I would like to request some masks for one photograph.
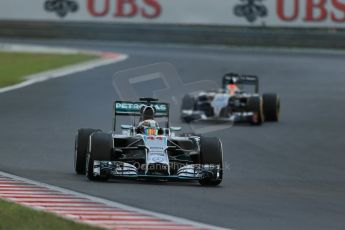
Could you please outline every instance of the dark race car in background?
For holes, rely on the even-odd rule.
[[[194,121],[207,120],[215,120],[237,122],[249,122],[254,125],[260,125],[265,121],[278,122],[280,114],[280,99],[278,95],[274,93],[269,93],[261,95],[259,93],[259,80],[257,76],[246,75],[242,75],[234,73],[229,73],[224,76],[222,82],[223,88],[217,91],[200,92],[188,94],[183,97],[181,108],[181,118],[183,122],[189,123]]]
[[[223,154],[222,143],[218,138],[210,137],[202,137],[194,135],[182,135],[180,136],[175,133],[181,129],[180,127],[170,127],[169,116],[169,104],[157,102],[157,99],[147,98],[142,98],[140,102],[118,101],[114,102],[114,124],[113,131],[107,132],[94,129],[79,129],[75,141],[75,169],[78,174],[86,174],[90,180],[106,180],[110,178],[124,178],[164,180],[197,180],[202,185],[217,185],[221,183],[223,176]],[[117,116],[131,116],[134,121],[134,125],[121,125],[122,133],[115,133]],[[162,126],[158,123],[161,122]]]

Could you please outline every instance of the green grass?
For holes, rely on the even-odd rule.
[[[67,55],[57,54],[44,54],[22,53],[0,52],[0,87],[16,84],[24,80],[25,76],[37,73],[62,67],[68,65],[76,64],[81,62],[86,61],[97,58],[97,57],[92,55],[74,54]]]
[[[63,230],[100,230],[100,228],[97,228],[86,225],[81,224],[61,218],[53,214],[38,211],[22,206],[2,200],[0,198],[0,230]]]

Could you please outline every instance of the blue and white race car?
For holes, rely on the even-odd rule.
[[[280,112],[280,97],[276,94],[272,93],[260,95],[259,92],[259,80],[257,76],[243,75],[232,73],[228,73],[223,78],[223,88],[217,91],[200,92],[185,95],[182,101],[181,112],[181,118],[183,122],[189,123],[195,121],[203,121],[216,120],[236,122],[249,122],[254,125],[260,125],[265,121],[279,122]]]
[[[169,104],[165,103],[160,103],[157,99],[149,98],[141,98],[139,102],[115,101],[114,106],[114,124],[113,131],[108,132],[104,132],[94,129],[79,129],[75,141],[75,169],[78,174],[86,174],[90,180],[106,180],[110,178],[127,178],[144,179],[167,180],[195,180],[199,181],[201,185],[219,185],[223,177],[223,156],[222,143],[218,138],[189,135],[184,135],[178,136],[175,132],[180,131],[181,127],[170,127],[169,116]],[[121,125],[121,133],[115,133],[116,121],[118,116],[130,116],[137,120],[134,125]]]

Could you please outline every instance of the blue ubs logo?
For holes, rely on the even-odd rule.
[[[44,9],[49,12],[55,12],[58,16],[62,18],[66,16],[69,12],[73,13],[77,12],[79,8],[78,3],[74,0],[46,0],[44,4]]]
[[[240,0],[242,3],[235,6],[234,9],[234,14],[238,17],[245,17],[250,23],[254,22],[260,17],[265,17],[268,15],[268,11],[265,5],[261,4],[263,3],[261,2],[265,0]]]

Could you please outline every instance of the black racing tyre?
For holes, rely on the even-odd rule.
[[[182,101],[181,110],[193,110],[195,105],[195,99],[192,95],[188,94],[187,94],[183,97]]]
[[[95,132],[99,131],[101,130],[93,129],[79,129],[75,139],[75,145],[74,164],[75,170],[77,174],[85,174],[86,157],[88,144],[90,135]]]
[[[262,125],[263,121],[264,121],[263,106],[263,102],[262,97],[258,96],[254,96],[249,98],[248,97],[247,107],[247,111],[249,112],[253,112],[253,116],[251,120],[251,124],[254,125],[258,125],[256,126]]]
[[[265,121],[277,122],[279,121],[280,113],[280,99],[278,95],[276,94],[264,94],[263,97],[263,106]]]
[[[93,171],[94,162],[95,160],[102,161],[111,161],[112,157],[113,147],[113,139],[111,134],[107,133],[99,132],[95,132],[97,133],[93,133],[90,137],[89,150],[87,155],[86,164],[87,169],[86,172],[88,179],[93,180],[98,180],[100,181],[109,179],[106,177],[102,177],[94,176]]]
[[[200,163],[201,165],[208,164],[220,165],[220,174],[217,178],[217,175],[211,175],[202,179],[198,180],[201,185],[210,186],[215,186],[219,185],[222,181],[223,177],[223,153],[221,141],[217,138],[213,137],[205,137],[201,136],[200,141]]]
[[[195,103],[196,103],[195,99],[192,95],[188,94],[184,96],[182,100],[181,111],[181,115],[183,110],[194,110]],[[181,118],[182,121],[188,123],[192,122],[193,120],[194,119],[190,116],[188,116],[182,115]]]

